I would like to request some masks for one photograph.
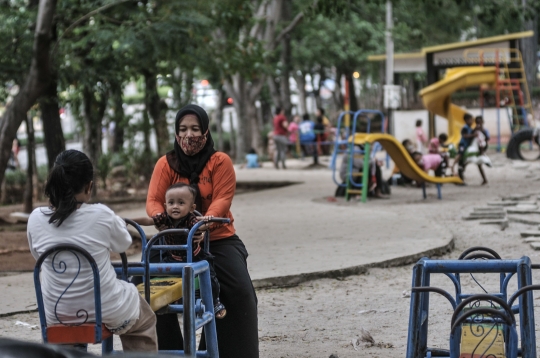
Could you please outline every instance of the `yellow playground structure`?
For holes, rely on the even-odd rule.
[[[461,130],[464,125],[463,115],[468,111],[451,103],[451,95],[457,91],[470,87],[480,87],[480,101],[483,109],[483,93],[487,90],[494,91],[497,109],[504,106],[508,111],[508,116],[512,131],[528,125],[527,115],[533,113],[525,75],[523,63],[519,50],[506,48],[483,48],[466,50],[463,55],[464,63],[477,66],[466,66],[447,69],[444,78],[421,90],[420,95],[426,108],[432,113],[446,119],[448,123],[448,140],[446,144],[452,144],[457,147],[461,137]],[[429,175],[416,164],[402,144],[393,136],[384,132],[384,124],[382,133],[369,133],[369,125],[367,133],[355,133],[357,115],[354,116],[352,131],[353,135],[346,134],[349,154],[349,169],[347,175],[346,199],[350,193],[362,194],[362,202],[367,201],[367,189],[370,160],[373,156],[372,150],[377,142],[385,150],[403,174],[419,183],[433,183],[437,185],[439,200],[441,196],[441,184],[448,183],[462,184],[462,180],[458,177],[437,177]],[[363,173],[352,173],[352,162],[355,155],[354,145],[359,145],[363,147],[364,158]],[[500,122],[499,111],[497,111],[498,118],[497,127],[498,148],[500,148]],[[362,183],[357,183],[353,180],[355,176],[362,176]],[[338,142],[336,142],[335,153],[338,152]],[[339,132],[341,116],[337,127]],[[426,197],[424,184],[424,198]]]
[[[443,79],[421,90],[420,95],[426,108],[432,113],[448,120],[448,142],[457,146],[460,139],[460,130],[464,126],[463,115],[468,111],[450,102],[451,96],[454,92],[470,87],[480,86],[480,102],[483,109],[483,94],[486,88],[495,92],[498,121],[497,122],[497,148],[500,149],[500,122],[499,107],[505,107],[508,111],[508,115],[512,132],[517,130],[524,126],[529,126],[527,115],[532,113],[532,107],[525,74],[524,67],[520,51],[516,49],[494,49],[468,50],[464,52],[464,63],[478,64],[478,66],[448,68]]]

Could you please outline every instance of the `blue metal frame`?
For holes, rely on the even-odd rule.
[[[463,253],[459,260],[431,260],[427,258],[421,258],[413,268],[409,324],[406,358],[414,358],[431,356],[430,349],[427,345],[428,332],[429,292],[435,292],[441,294],[449,300],[454,308],[457,303],[455,317],[461,314],[459,305],[470,300],[478,299],[478,295],[464,294],[461,290],[460,273],[500,273],[500,286],[501,292],[488,295],[489,300],[508,302],[509,306],[506,310],[509,316],[514,312],[520,313],[521,349],[524,358],[536,358],[536,348],[532,290],[540,288],[540,286],[532,286],[531,260],[527,257],[516,260],[501,260],[499,255],[492,250],[480,247],[474,247]],[[456,290],[455,299],[447,292],[430,286],[430,274],[443,273],[453,281]],[[452,328],[452,334],[450,342],[450,358],[458,357],[455,352],[459,352],[459,339],[461,330],[458,324]],[[505,331],[507,350],[513,350],[517,353],[517,332],[514,338],[515,325],[510,324]],[[513,275],[517,276],[519,290],[507,301],[507,288],[510,279]],[[519,306],[511,307],[512,302],[519,298]],[[474,260],[474,258],[486,258],[489,260]]]
[[[52,254],[56,255],[61,252],[65,251],[70,252],[76,257],[79,262],[79,271],[80,269],[80,255],[84,256],[89,263],[91,267],[93,275],[94,285],[95,324],[95,341],[98,343],[102,342],[102,316],[101,307],[100,280],[99,269],[93,257],[85,250],[75,245],[69,244],[60,244],[52,247],[44,252],[37,260],[34,270],[34,283],[43,341],[44,343],[48,343],[47,334],[47,324],[41,287],[40,274],[42,265],[45,259]],[[106,339],[110,344],[102,345],[102,352],[107,354],[109,345],[112,351],[112,339]],[[60,261],[59,266],[62,272],[55,270],[59,275],[66,271],[66,265],[64,261]],[[64,292],[65,293],[78,276],[78,273]],[[125,273],[121,266],[121,273]],[[63,294],[58,299],[59,302]],[[51,262],[54,266],[54,261]]]
[[[219,357],[209,266],[208,261],[193,262],[193,237],[195,233],[205,222],[199,222],[189,231],[185,229],[172,229],[163,231],[154,236],[150,241],[146,243],[146,235],[140,226],[131,220],[125,219],[126,223],[135,227],[139,233],[143,242],[141,263],[128,263],[125,254],[121,254],[122,263],[113,263],[116,274],[124,278],[131,276],[142,276],[145,283],[145,298],[149,302],[149,288],[150,276],[181,276],[183,280],[183,305],[171,304],[156,313],[183,313],[184,351],[159,351],[163,353],[173,354],[189,357]],[[45,252],[37,261],[34,271],[34,281],[38,308],[42,332],[43,342],[47,343],[47,326],[41,287],[39,278],[41,266],[46,258],[54,252],[65,251],[72,252],[78,259],[77,253],[83,255],[91,265],[94,279],[95,315],[95,336],[96,342],[101,342],[103,355],[113,353],[113,336],[102,341],[102,325],[101,302],[99,269],[95,261],[87,251],[75,245],[64,244],[55,246]],[[187,250],[187,263],[149,263],[149,255],[151,250]],[[156,245],[166,234],[188,234],[186,245]],[[196,331],[204,326],[207,351],[196,351]],[[201,299],[195,299],[195,280],[198,276],[201,295]],[[225,218],[213,218],[207,222],[229,223],[231,219]],[[209,233],[206,231],[204,243],[205,250],[209,249]]]
[[[330,167],[333,171],[332,178],[335,184],[341,187],[347,187],[347,183],[342,183],[336,179],[336,169],[337,156],[342,153],[348,152],[349,157],[348,170],[348,182],[353,186],[357,188],[362,188],[362,184],[354,181],[352,174],[354,155],[357,154],[365,154],[364,150],[356,150],[354,147],[354,140],[349,141],[350,137],[356,134],[357,123],[359,116],[367,114],[380,114],[382,122],[381,127],[384,134],[385,131],[386,118],[382,112],[377,110],[371,110],[363,109],[355,112],[349,111],[344,111],[339,114],[336,130],[336,139],[334,143],[334,148],[331,160]],[[351,124],[351,128],[348,126],[344,127],[345,131],[345,140],[340,140],[343,117],[348,114],[354,116]],[[372,159],[377,151],[382,149],[381,145],[377,143],[379,145],[374,145],[370,153]],[[367,128],[367,133],[370,133],[371,127],[371,118],[368,117]],[[347,145],[347,149],[339,149],[343,145]],[[388,167],[389,159],[387,155],[386,161]]]
[[[145,284],[145,299],[149,302],[150,296],[150,283],[150,276],[182,276],[183,304],[171,304],[159,310],[156,314],[175,313],[183,313],[184,350],[166,351],[160,351],[160,353],[174,354],[189,357],[219,357],[216,328],[209,268],[207,261],[193,262],[193,237],[195,233],[205,222],[201,221],[195,224],[191,230],[183,229],[170,229],[162,231],[152,237],[143,248],[141,263],[130,263],[128,267],[128,275],[143,276]],[[183,263],[150,263],[150,252],[156,250],[162,251],[169,250],[186,250],[187,262]],[[183,245],[161,245],[161,239],[170,234],[187,234],[187,242]],[[204,331],[207,351],[196,351],[196,331],[204,326]],[[199,278],[199,285],[202,299],[195,299],[195,277]],[[213,218],[207,222],[229,223],[231,219],[225,218]],[[209,233],[206,231],[204,243],[205,251],[209,249]],[[121,269],[118,264],[113,264],[118,275]]]

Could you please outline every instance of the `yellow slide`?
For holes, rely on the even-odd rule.
[[[464,182],[458,177],[436,177],[429,175],[417,166],[407,151],[397,139],[391,135],[382,133],[375,133],[373,134],[369,134],[360,138],[355,138],[355,144],[363,144],[366,142],[372,143],[379,142],[404,175],[418,182],[426,182],[439,184],[448,183],[455,183],[460,184]]]
[[[443,79],[421,90],[420,95],[426,108],[431,112],[448,120],[448,139],[447,143],[453,143],[456,147],[460,140],[461,136],[460,132],[464,124],[463,116],[467,111],[456,105],[450,103],[450,98],[451,94],[466,87],[477,86],[484,84],[495,84],[496,80],[496,76],[495,67],[473,66],[475,67],[461,67],[448,69]]]

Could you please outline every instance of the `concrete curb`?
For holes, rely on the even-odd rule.
[[[273,277],[269,278],[252,280],[254,288],[259,289],[286,287],[295,286],[301,283],[324,278],[342,278],[347,276],[363,274],[367,273],[369,268],[383,268],[401,266],[413,263],[424,257],[440,256],[453,250],[455,246],[455,241],[453,237],[444,245],[421,252],[376,263],[355,266],[336,270],[324,271],[293,275]]]
[[[414,254],[374,263],[349,267],[335,270],[321,271],[309,273],[304,273],[295,275],[281,276],[262,279],[257,279],[252,281],[254,288],[261,289],[297,286],[302,283],[323,278],[342,278],[347,276],[358,275],[367,273],[369,268],[382,268],[402,266],[413,263],[424,257],[440,256],[453,250],[455,246],[455,240],[452,236],[445,245],[434,248]],[[37,309],[28,309],[28,310],[8,312],[0,314],[0,318],[8,317],[13,315],[31,313],[37,312]]]

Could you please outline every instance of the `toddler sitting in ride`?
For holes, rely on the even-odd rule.
[[[194,213],[196,206],[195,201],[197,193],[196,188],[184,183],[177,183],[172,185],[167,189],[164,204],[166,212],[157,214],[151,218],[147,217],[133,219],[137,224],[145,226],[154,226],[161,231],[168,229],[179,228],[192,229],[197,222],[207,220],[212,217],[196,217]],[[214,313],[218,319],[224,318],[226,314],[225,306],[220,302],[219,297],[220,286],[215,273],[213,262],[214,257],[200,246],[200,242],[194,241],[193,250],[193,262],[205,260],[209,263],[210,269],[210,274],[214,304]],[[171,250],[164,254],[162,261],[170,263],[187,261],[186,251],[181,251]],[[167,235],[165,238],[166,245],[185,245],[187,241],[187,236],[179,235]],[[200,230],[206,230],[210,224],[200,226]]]

